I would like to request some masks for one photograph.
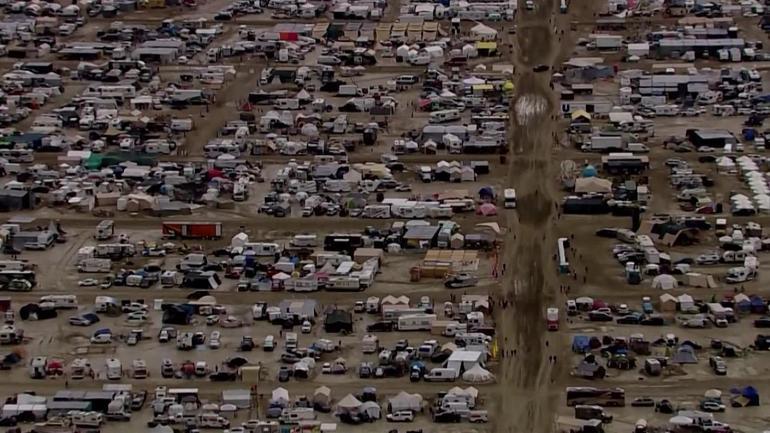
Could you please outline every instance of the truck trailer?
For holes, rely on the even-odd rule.
[[[163,222],[162,227],[162,233],[164,237],[170,238],[193,239],[219,239],[222,235],[222,223],[210,222]]]

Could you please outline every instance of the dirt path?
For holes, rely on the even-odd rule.
[[[506,238],[503,260],[513,271],[503,279],[502,297],[512,303],[500,315],[499,322],[501,348],[509,351],[503,362],[500,379],[501,395],[496,430],[507,433],[536,431],[541,432],[555,431],[556,408],[568,374],[566,358],[560,355],[569,351],[567,338],[560,334],[547,334],[545,323],[545,308],[564,305],[564,295],[557,289],[559,285],[554,254],[559,231],[568,232],[570,227],[559,227],[559,195],[555,181],[559,167],[558,146],[559,117],[555,115],[559,109],[558,97],[550,85],[550,77],[571,54],[577,35],[569,29],[572,20],[591,20],[599,5],[573,5],[567,14],[559,13],[559,0],[538,1],[534,12],[526,11],[524,0],[520,0],[512,61],[515,66],[514,82],[516,87],[512,112],[512,133],[510,138],[513,152],[508,171],[508,184],[517,189],[518,207],[517,212],[507,214],[507,225],[510,229]],[[546,65],[551,69],[546,72],[533,72],[536,65]]]
[[[503,298],[513,302],[500,316],[500,343],[503,350],[508,350],[501,371],[501,396],[497,428],[497,432],[553,431],[555,397],[551,392],[552,375],[557,374],[550,360],[554,348],[546,347],[544,311],[557,283],[551,257],[556,238],[554,217],[557,198],[550,175],[554,127],[557,123],[551,113],[555,105],[550,85],[550,72],[533,72],[533,66],[544,64],[552,67],[558,59],[559,41],[554,29],[558,14],[558,0],[538,1],[536,11],[526,11],[524,1],[520,0],[517,20],[518,28],[512,59],[515,69],[516,92],[512,112],[512,155],[508,174],[509,184],[517,188],[518,208],[516,214],[508,214],[507,226],[511,229],[506,239],[503,260],[513,271],[503,279]],[[516,355],[509,354],[515,348]]]

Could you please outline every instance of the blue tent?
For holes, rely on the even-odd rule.
[[[590,338],[587,336],[578,335],[573,337],[572,348],[573,352],[578,353],[587,353],[590,349]]]
[[[581,176],[584,177],[595,177],[597,176],[597,172],[596,168],[592,165],[588,164],[590,165],[587,165],[583,168]]]
[[[480,189],[478,195],[479,193],[480,198],[485,199],[489,199],[494,198],[494,192],[493,188],[489,186],[485,186]]]
[[[744,312],[748,312],[751,308],[751,301],[748,299],[741,299],[741,300],[735,303],[734,306],[738,311]]]
[[[747,400],[745,406],[759,406],[760,402],[758,391],[752,386],[747,386],[743,388],[734,388],[729,391],[737,396],[733,397],[734,399],[739,395]]]
[[[763,314],[767,312],[767,306],[763,298],[755,295],[751,297],[751,312],[758,314]]]

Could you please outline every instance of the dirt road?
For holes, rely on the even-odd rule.
[[[550,175],[551,153],[556,122],[552,114],[554,105],[549,72],[534,72],[533,67],[537,65],[555,66],[560,49],[555,27],[558,10],[558,0],[536,2],[536,11],[525,10],[525,2],[520,0],[517,21],[518,28],[511,60],[515,66],[514,80],[516,88],[512,112],[512,155],[508,174],[509,184],[517,188],[518,208],[516,214],[509,213],[507,224],[510,230],[506,240],[503,261],[512,272],[503,275],[503,299],[513,302],[502,312],[499,323],[501,332],[499,343],[505,354],[500,381],[502,389],[497,427],[498,432],[552,431],[554,419],[554,396],[551,392],[552,375],[557,374],[550,360],[554,347],[546,347],[544,311],[557,283],[551,256],[556,240],[554,225],[556,195]]]

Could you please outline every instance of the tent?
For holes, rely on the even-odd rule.
[[[408,297],[404,295],[397,297],[390,295],[388,295],[382,299],[381,303],[384,307],[384,305],[404,305],[408,306],[410,301]]]
[[[479,205],[476,211],[477,216],[478,215],[487,216],[493,216],[497,215],[497,208],[494,204],[490,203],[484,203],[480,205]]]
[[[731,399],[731,403],[737,404],[744,407],[753,406],[759,406],[760,402],[758,391],[752,386],[748,386],[744,388],[731,389],[731,391],[734,395]]]
[[[711,275],[702,274],[698,273],[687,273],[685,276],[686,280],[686,284],[693,287],[702,288],[715,288],[717,287],[716,283]]]
[[[235,248],[242,247],[249,241],[249,237],[246,233],[240,232],[232,237],[231,242],[231,247]]]
[[[314,392],[313,398],[313,402],[316,404],[326,405],[330,404],[331,400],[331,389],[325,386],[319,386]]]
[[[364,414],[371,420],[381,419],[381,409],[377,402],[371,401],[366,401],[361,404],[358,410],[359,413]]]
[[[691,310],[695,308],[695,304],[694,300],[691,295],[686,294],[682,294],[677,297],[677,303],[678,301],[680,311],[687,311]]]
[[[423,397],[419,394],[410,394],[404,391],[402,391],[388,400],[388,409],[390,413],[407,410],[414,412],[420,412],[422,409]]]
[[[477,364],[471,368],[464,373],[463,372],[462,379],[465,381],[473,383],[486,383],[490,382],[494,380],[494,376],[488,371],[482,367],[478,364]]]
[[[270,404],[272,406],[276,406],[285,407],[290,403],[289,392],[284,388],[280,387],[273,390],[271,395]]]
[[[479,23],[470,29],[470,33],[473,39],[478,40],[492,40],[496,39],[498,32],[494,29],[486,25]]]
[[[751,310],[751,299],[743,293],[738,293],[733,299],[733,304],[735,305],[735,309],[741,312],[745,313]]]
[[[585,353],[590,351],[590,337],[581,335],[577,335],[573,337],[572,346],[572,351],[576,353]]]
[[[341,400],[337,404],[337,411],[344,413],[357,412],[361,408],[362,404],[360,400],[351,394],[348,394]]]
[[[575,299],[576,304],[579,310],[584,311],[589,311],[593,306],[594,301],[592,298],[588,297],[579,297]]]
[[[589,177],[593,177],[597,176],[597,170],[593,165],[589,164],[584,167],[582,171],[581,176],[585,178]]]
[[[675,364],[697,364],[698,360],[693,348],[688,345],[681,345],[677,350],[673,357],[671,362]]]
[[[651,285],[653,289],[670,290],[675,288],[679,285],[677,281],[672,275],[666,274],[660,274],[653,278]]]

